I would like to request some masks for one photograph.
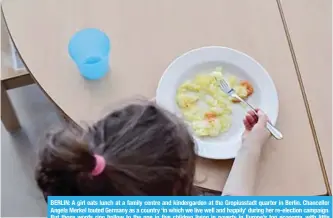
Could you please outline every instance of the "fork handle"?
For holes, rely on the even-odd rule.
[[[275,138],[279,140],[283,138],[283,136],[281,132],[269,121],[268,121],[266,125],[266,127]],[[257,113],[254,107],[246,101],[242,99],[242,98],[237,95],[232,96],[235,97],[239,100],[244,103],[252,109],[257,116]]]
[[[266,127],[270,132],[276,139],[281,140],[283,137],[282,133],[273,125],[272,125],[270,121],[268,121],[266,125]]]

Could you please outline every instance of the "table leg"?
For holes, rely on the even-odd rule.
[[[3,124],[7,130],[7,131],[12,132],[17,130],[20,129],[20,124],[16,115],[15,111],[11,102],[8,95],[5,85],[3,81],[1,81],[1,119],[3,123]]]

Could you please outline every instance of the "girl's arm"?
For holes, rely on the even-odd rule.
[[[249,195],[253,195],[255,186],[257,171],[259,164],[260,157],[262,148],[268,138],[270,134],[265,128],[267,121],[267,116],[260,111],[258,111],[258,116],[256,116],[254,112],[249,112],[244,120],[244,124],[246,128],[243,139],[243,143],[241,148],[238,153],[231,170],[224,188],[222,195],[244,196]]]

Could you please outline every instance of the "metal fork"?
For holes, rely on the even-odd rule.
[[[237,95],[237,94],[233,88],[229,86],[229,84],[223,79],[222,78],[219,82],[220,87],[222,90],[224,92],[231,97],[235,98],[249,106],[254,112],[257,116],[257,113],[254,107]],[[268,120],[266,127],[275,138],[279,140],[283,138],[283,136],[281,132],[269,121]]]

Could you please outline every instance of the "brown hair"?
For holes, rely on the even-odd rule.
[[[69,196],[82,195],[95,195],[99,196],[106,195],[188,195],[192,193],[195,159],[195,146],[192,138],[183,123],[173,115],[150,102],[143,102],[129,105],[113,112],[98,122],[86,131],[68,127],[48,134],[44,146],[41,150],[36,171],[36,180],[45,197],[49,195]],[[95,165],[94,153],[103,156],[106,161],[106,166],[103,172],[97,176],[92,176],[91,172]]]

